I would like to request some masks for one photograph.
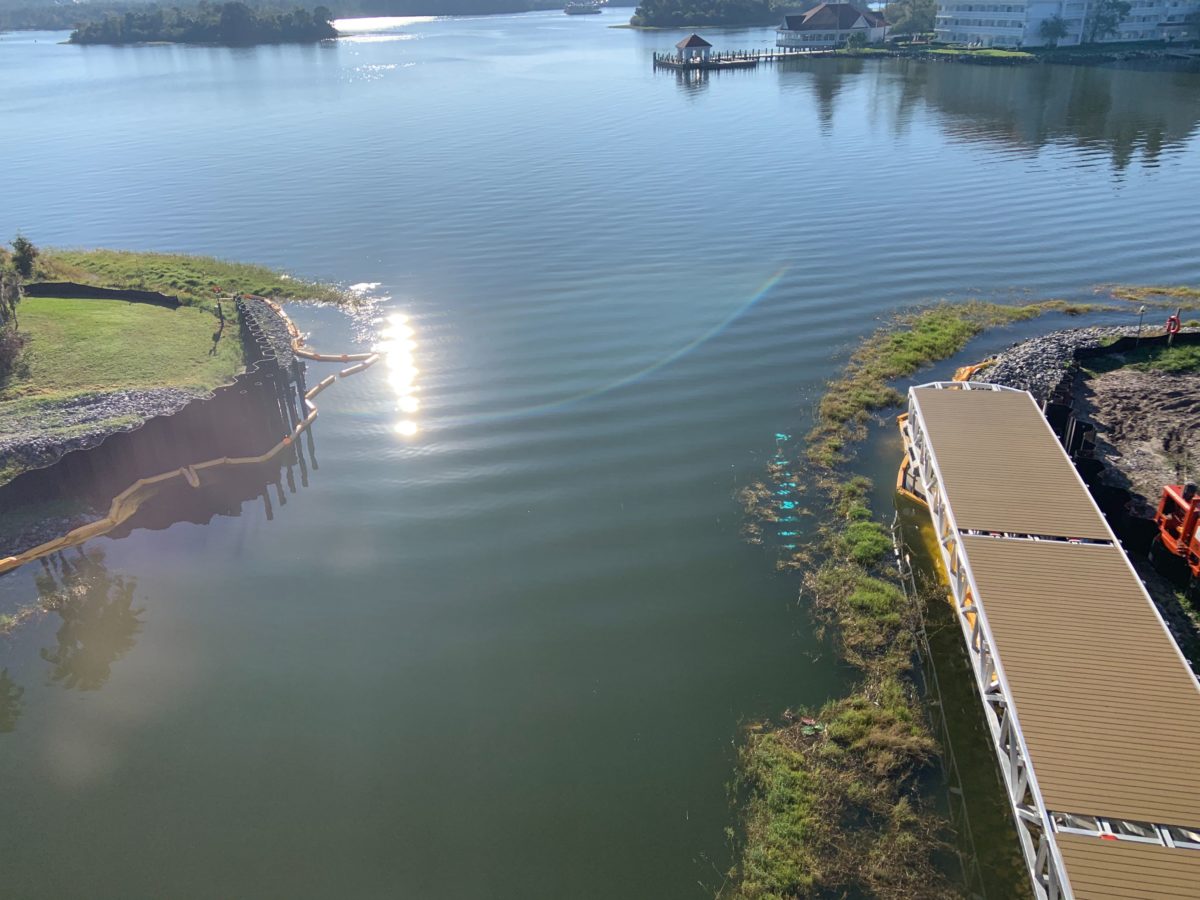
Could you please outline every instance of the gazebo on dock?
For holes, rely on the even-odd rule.
[[[709,57],[712,45],[697,34],[693,33],[688,37],[675,44],[677,51],[677,58],[680,62],[689,61],[706,61]]]

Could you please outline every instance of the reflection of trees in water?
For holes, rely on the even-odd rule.
[[[812,72],[811,87],[816,99],[818,119],[822,132],[828,134],[832,129],[835,101],[844,88],[846,75],[857,76],[862,75],[864,68],[863,60],[857,59],[840,59],[838,60],[816,60]]]
[[[924,93],[930,105],[952,119],[951,132],[969,138],[980,138],[1036,149],[1053,142],[1066,142],[1082,149],[1097,148],[1107,152],[1118,170],[1124,170],[1140,152],[1142,165],[1154,166],[1165,149],[1183,144],[1195,131],[1200,120],[1200,107],[1193,101],[1200,86],[1200,75],[1184,72],[1145,72],[1111,68],[1038,65],[1017,68],[938,64],[929,65]]]
[[[25,689],[17,684],[9,675],[7,669],[0,669],[0,733],[13,732],[23,708],[22,697]]]
[[[903,60],[898,62],[903,68],[903,76],[899,81],[900,87],[893,130],[897,135],[907,133],[912,120],[913,111],[917,108],[926,91],[930,65],[908,60]]]
[[[132,648],[143,623],[139,617],[144,610],[132,608],[136,579],[112,575],[105,569],[103,552],[94,549],[89,555],[78,547],[72,554],[60,553],[42,560],[42,572],[35,576],[44,608],[57,614],[63,622],[56,633],[57,647],[40,650],[42,658],[51,664],[51,680],[71,689],[97,690],[107,682],[113,664]]]

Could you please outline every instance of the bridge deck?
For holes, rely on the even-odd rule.
[[[911,389],[907,433],[916,471],[928,500],[974,672],[1038,897],[1200,897],[1200,687],[1100,512],[1029,394],[979,385],[941,384]]]

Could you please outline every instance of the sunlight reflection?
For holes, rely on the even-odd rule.
[[[414,331],[408,323],[408,317],[400,312],[388,315],[375,350],[382,353],[388,371],[387,380],[395,395],[397,411],[409,415],[415,414],[420,408],[420,402],[415,395],[418,390],[416,382],[419,371],[414,364],[414,355],[417,345]],[[394,433],[404,436],[414,436],[420,428],[413,418],[404,418],[393,424]]]

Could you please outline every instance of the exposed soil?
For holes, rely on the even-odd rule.
[[[1163,374],[1122,368],[1080,380],[1075,392],[1076,412],[1096,426],[1096,458],[1104,462],[1104,481],[1127,490],[1142,515],[1152,515],[1164,485],[1194,481],[1200,476],[1200,374]]]
[[[1058,331],[1018,343],[998,355],[976,379],[1031,391],[1037,400],[1070,404],[1077,418],[1096,427],[1094,457],[1102,466],[1098,481],[1121,492],[1124,510],[1108,517],[1128,550],[1147,538],[1163,485],[1200,481],[1200,374],[1166,374],[1125,367],[1095,373],[1082,368],[1113,357],[1094,357],[1081,365],[1077,354],[1086,354],[1117,338],[1134,334],[1134,328],[1092,328]],[[1200,672],[1200,610],[1184,596],[1178,573],[1159,572],[1141,549],[1128,555],[1186,657]]]

